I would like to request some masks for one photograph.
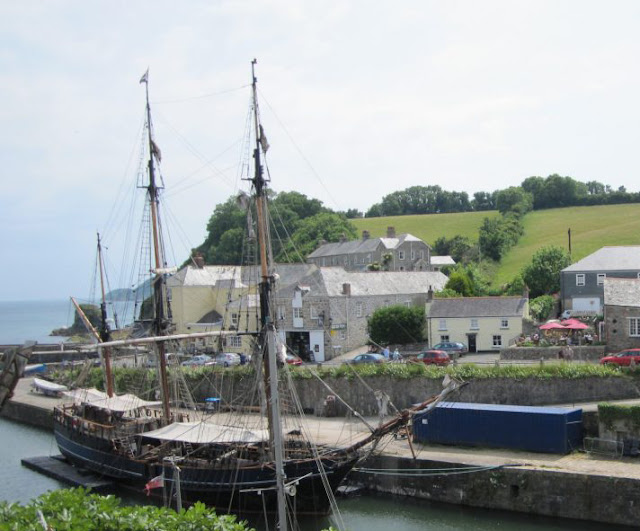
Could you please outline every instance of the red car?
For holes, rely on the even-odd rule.
[[[427,364],[432,364],[442,366],[446,366],[451,362],[450,357],[448,353],[442,350],[430,350],[419,353],[416,357],[415,362]]]
[[[303,364],[303,363],[302,359],[295,355],[287,352],[286,357],[286,363],[290,365],[298,366]]]
[[[603,357],[600,361],[601,364],[606,365],[631,366],[632,359],[635,365],[640,365],[640,348],[635,348],[633,349],[627,349],[620,352]]]

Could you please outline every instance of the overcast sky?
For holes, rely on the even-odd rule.
[[[128,207],[137,174],[145,88],[137,82],[148,67],[156,139],[163,153],[162,168],[174,250],[178,264],[204,239],[207,222],[215,206],[246,185],[238,182],[238,167],[248,108],[251,60],[256,56],[262,117],[271,146],[269,164],[274,190],[298,190],[334,209],[366,209],[390,192],[415,185],[434,185],[471,194],[520,184],[525,177],[556,173],[583,181],[594,180],[638,192],[640,128],[640,1],[405,0],[401,2],[252,0],[204,1],[42,1],[0,2],[0,169],[1,300],[50,299],[90,294],[97,230],[116,255],[124,227],[113,220]],[[109,259],[119,266],[120,255]]]

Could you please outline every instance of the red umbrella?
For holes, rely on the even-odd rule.
[[[566,327],[561,324],[557,322],[553,321],[554,322],[548,322],[543,325],[539,326],[539,329],[543,330],[558,329],[564,329],[568,328]]]
[[[588,329],[589,327],[590,326],[576,319],[568,319],[564,321],[563,320],[562,324],[564,328],[575,330],[581,330]]]

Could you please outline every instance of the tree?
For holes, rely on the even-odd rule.
[[[486,217],[479,229],[479,237],[478,242],[482,256],[486,256],[496,261],[500,260],[507,245],[507,241],[506,236],[502,228],[502,222],[501,218],[490,218]]]
[[[303,219],[299,222],[295,232],[284,244],[281,251],[277,257],[277,261],[288,262],[294,262],[302,260],[315,249],[321,240],[332,241],[338,241],[341,237],[354,238],[357,236],[357,231],[354,225],[344,216],[331,212],[321,212],[311,217]]]
[[[449,239],[445,237],[440,237],[434,242],[433,249],[436,256],[450,256],[458,263],[463,262],[472,248],[472,244],[468,238],[460,235],[456,235]]]
[[[424,307],[408,307],[401,305],[395,305],[377,309],[368,320],[367,327],[370,339],[377,344],[404,344],[420,342],[424,340],[425,316]]]
[[[524,281],[530,291],[530,296],[534,298],[542,295],[554,293],[560,291],[560,276],[562,269],[566,268],[571,262],[569,255],[562,247],[556,246],[548,246],[540,249],[533,254],[531,262],[524,267],[521,274]]]
[[[467,274],[463,271],[458,270],[451,273],[447,282],[444,289],[449,289],[457,292],[460,296],[467,297],[474,295],[472,282]]]
[[[532,209],[533,203],[533,197],[531,193],[527,192],[522,187],[510,187],[498,192],[496,196],[496,207],[500,213],[504,214],[510,211],[515,211],[523,215]]]
[[[531,315],[539,322],[547,320],[549,316],[553,310],[555,305],[555,301],[551,295],[542,295],[531,300],[529,306]]]
[[[345,215],[348,219],[361,218],[365,215],[362,212],[355,208],[349,208],[345,213]]]

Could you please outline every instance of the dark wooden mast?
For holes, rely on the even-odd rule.
[[[163,271],[165,266],[162,251],[158,217],[158,207],[159,203],[158,190],[155,177],[154,157],[158,156],[157,148],[153,140],[152,131],[151,113],[149,100],[148,79],[148,69],[140,82],[145,84],[146,92],[146,106],[149,152],[149,160],[148,164],[149,182],[147,190],[150,211],[155,270],[155,277],[153,283],[153,305],[154,309],[153,334],[157,336],[166,335],[168,322],[165,312],[166,300],[165,296],[166,292],[165,280]],[[168,419],[171,415],[166,361],[165,346],[163,342],[158,342],[155,347],[159,363],[159,375],[163,412],[164,417]]]
[[[282,431],[280,416],[280,400],[278,392],[278,376],[277,372],[275,324],[271,314],[271,300],[274,278],[270,270],[271,254],[268,249],[269,241],[266,196],[266,186],[260,153],[266,152],[267,144],[259,118],[257,95],[257,80],[255,73],[256,58],[252,62],[252,86],[255,138],[254,160],[255,170],[252,182],[255,192],[257,216],[261,279],[259,286],[260,304],[260,327],[259,342],[264,374],[271,456],[275,461],[278,508],[278,527],[280,531],[287,531],[287,525],[284,462],[284,453]]]
[[[100,236],[98,232],[97,237],[97,255],[100,278],[101,294],[101,302],[100,306],[101,314],[100,341],[104,343],[111,341],[111,335],[107,320],[106,298],[105,289],[104,268]],[[110,398],[114,395],[111,356],[111,352],[109,347],[105,347],[102,351],[105,369],[106,389],[107,394]]]

